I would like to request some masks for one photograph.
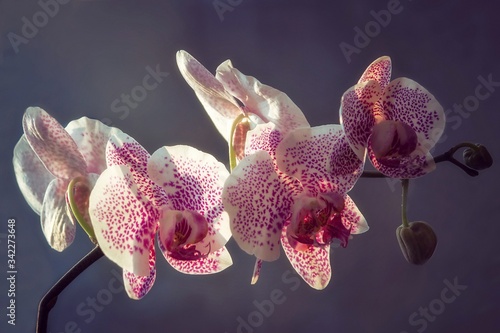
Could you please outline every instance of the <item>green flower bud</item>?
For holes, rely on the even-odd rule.
[[[477,149],[468,148],[463,152],[463,156],[465,164],[469,167],[476,170],[482,170],[491,167],[493,163],[492,157],[484,145],[477,144]]]
[[[408,262],[417,265],[423,265],[433,254],[437,244],[437,237],[429,224],[422,221],[418,221],[416,222],[410,222],[408,228],[402,225],[397,228],[396,235],[403,255]]]

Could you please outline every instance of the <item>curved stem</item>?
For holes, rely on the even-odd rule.
[[[235,168],[237,164],[236,157],[236,153],[234,149],[234,144],[233,139],[234,141],[234,135],[236,128],[236,127],[241,121],[247,117],[246,115],[242,113],[235,119],[232,125],[228,145],[229,143],[229,157],[230,171],[231,171]]]
[[[74,196],[74,191],[75,187],[78,182],[85,182],[85,179],[81,177],[77,177],[72,179],[69,185],[67,190],[70,207],[72,211],[73,215],[89,237],[94,244],[97,244],[95,234],[92,227],[87,223],[84,217],[79,210],[76,200]]]
[[[407,199],[409,183],[409,179],[402,179],[401,184],[402,182],[402,224],[404,228],[409,227],[409,225],[407,215]]]
[[[57,301],[57,298],[62,291],[78,276],[86,269],[103,256],[103,253],[99,246],[96,246],[67,272],[63,276],[42,298],[39,304],[36,329],[36,333],[46,333],[47,331],[48,317],[51,310],[55,305]]]

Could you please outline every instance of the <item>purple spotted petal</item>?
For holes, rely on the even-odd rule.
[[[267,152],[260,151],[246,157],[240,162],[226,181],[222,196],[224,206],[230,218],[232,235],[238,244],[245,252],[265,261],[273,261],[279,257],[279,243],[283,223],[289,218],[292,201],[292,190],[286,179],[276,173],[273,161]]]
[[[179,51],[176,58],[179,69],[183,77],[195,92],[204,108],[218,130],[225,139],[229,140],[232,123],[236,117],[242,113],[233,97],[226,92],[222,84],[209,71],[187,52],[183,51]]]
[[[342,96],[340,112],[340,121],[344,129],[348,142],[359,158],[364,161],[366,152],[366,148],[368,140],[375,122],[376,116],[374,112],[374,108],[381,95],[381,89],[379,84],[375,81],[369,81],[355,85],[347,90]]]
[[[205,257],[195,260],[181,260],[175,259],[167,255],[163,252],[167,261],[171,264],[172,267],[180,272],[187,274],[198,275],[203,275],[216,273],[221,271],[232,265],[232,260],[230,255],[226,248],[223,247],[218,250],[212,253]]]
[[[55,179],[51,181],[46,190],[41,211],[41,220],[42,230],[50,246],[54,249],[60,252],[67,248],[73,241],[75,236],[76,226],[68,215],[67,212],[66,198],[65,197],[69,181],[62,179]]]
[[[31,107],[26,110],[23,119],[23,127],[26,138],[33,150],[38,156],[49,172],[51,172],[55,177],[68,180],[87,173],[85,161],[76,144],[72,138],[58,122],[46,112],[40,108],[36,107]]]
[[[391,79],[391,75],[392,65],[390,57],[386,56],[382,56],[374,61],[370,64],[362,75],[358,82],[359,83],[363,83],[372,80],[376,81],[380,84],[382,91],[389,84]]]
[[[416,132],[418,139],[418,146],[423,151],[427,152],[435,145],[443,133],[445,126],[445,115],[442,107],[432,94],[419,84],[411,79],[405,78],[399,78],[392,81],[387,87],[382,100],[382,105],[386,114],[388,119],[400,121],[412,127]]]
[[[385,175],[394,178],[402,179],[407,178],[407,179],[420,177],[434,170],[436,167],[433,157],[431,154],[418,148],[408,156],[399,159],[397,164],[389,166],[379,162],[370,146],[368,148],[368,156],[375,168]]]
[[[252,285],[257,283],[260,276],[260,274],[263,262],[261,259],[256,259],[252,276],[251,281],[251,283]]]
[[[90,119],[86,117],[83,117],[79,119],[72,121],[66,126],[66,130],[74,140],[77,145],[80,152],[83,156],[87,165],[87,172],[99,174],[107,168],[105,152],[109,137],[120,130],[116,128],[107,126],[98,120]]]
[[[220,65],[217,69],[216,77],[224,86],[225,90],[242,102],[246,113],[256,115],[265,122],[274,122],[277,126],[277,130],[285,135],[290,131],[297,128],[310,126],[301,110],[297,106],[286,94],[276,89],[261,83],[253,77],[244,75],[240,71],[233,67],[229,60]]]
[[[90,197],[89,211],[97,240],[105,255],[124,269],[140,276],[149,276],[150,270],[148,262],[151,242],[153,242],[159,218],[159,212],[139,189],[135,181],[132,173],[127,166],[115,166],[110,167],[103,172],[96,183]]]
[[[148,162],[151,156],[137,141],[128,135],[120,131],[111,136],[106,147],[106,158],[108,166],[123,165],[127,165],[140,191],[145,194],[157,207],[168,204],[165,194],[161,188],[153,183],[148,174],[147,169]]]
[[[153,285],[155,281],[156,276],[155,259],[155,250],[154,243],[153,241],[150,248],[149,257],[149,267],[150,273],[146,276],[140,276],[133,273],[124,269],[123,272],[123,276],[124,286],[128,296],[132,299],[138,300],[142,298],[149,292]]]
[[[255,152],[260,151],[266,151],[270,155],[273,160],[275,159],[276,150],[279,144],[283,138],[283,134],[277,130],[276,125],[272,123],[267,123],[258,125],[247,133],[247,136],[245,150],[245,155],[250,155]]]
[[[148,164],[148,171],[150,179],[164,190],[174,210],[182,211],[187,210],[195,211],[205,217],[209,227],[208,233],[204,240],[196,246],[199,251],[203,253],[207,252],[208,247],[212,253],[224,246],[231,235],[229,225],[229,218],[224,211],[221,196],[224,183],[229,174],[225,166],[210,155],[188,146],[179,145],[171,147],[162,147],[153,154]]]
[[[346,229],[350,229],[350,234],[360,234],[366,232],[369,228],[366,220],[362,214],[359,210],[354,202],[350,197],[351,196],[346,195],[344,203],[344,208],[341,213],[342,217],[342,221]]]
[[[38,157],[33,151],[31,147],[28,143],[24,135],[23,135],[14,148],[13,159],[14,170],[17,182],[22,193],[25,199],[32,209],[39,215],[41,211],[43,199],[47,188],[49,184],[55,177],[49,172],[47,170]]]
[[[321,247],[313,246],[309,247],[309,249],[305,251],[296,251],[290,246],[286,232],[288,226],[284,226],[281,237],[281,242],[285,253],[296,272],[314,289],[321,290],[327,286],[331,278],[332,273],[330,263],[330,246],[326,245]]]
[[[292,132],[279,144],[276,152],[278,168],[285,173],[300,180],[304,188],[314,196],[318,193],[334,192],[345,193],[351,189],[361,174],[363,167],[363,163],[352,150],[348,144],[341,126],[337,125],[326,125],[317,127],[296,129]]]

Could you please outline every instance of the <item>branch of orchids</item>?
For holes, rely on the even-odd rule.
[[[59,294],[78,276],[95,262],[103,256],[103,252],[99,246],[96,246],[67,272],[62,277],[43,297],[39,303],[37,320],[36,331],[38,333],[46,333],[47,331],[48,317],[51,310],[56,304]]]
[[[491,167],[493,161],[491,156],[487,150],[483,145],[466,142],[455,145],[443,154],[434,157],[434,162],[438,163],[447,161],[452,163],[460,168],[470,176],[474,177],[480,174],[477,170],[482,170]],[[364,178],[388,178],[385,175],[377,171],[364,171],[361,176]],[[465,164],[458,161],[453,155],[461,148],[467,148],[463,154]]]

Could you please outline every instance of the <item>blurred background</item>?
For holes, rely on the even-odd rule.
[[[394,77],[411,77],[432,92],[447,111],[449,121],[441,143],[435,149],[436,155],[465,140],[486,145],[496,161],[499,157],[500,56],[498,7],[494,1],[438,0],[288,1],[224,0],[145,1],[5,0],[0,1],[0,40],[1,180],[0,267],[7,272],[7,219],[16,219],[16,261],[18,269],[16,291],[16,326],[6,324],[8,284],[5,277],[0,278],[0,332],[34,332],[37,304],[45,292],[75,263],[93,247],[82,230],[78,230],[75,242],[62,254],[51,249],[43,237],[38,216],[26,204],[16,184],[12,167],[12,150],[22,133],[21,118],[27,106],[41,106],[64,125],[83,116],[100,119],[125,131],[151,152],[164,145],[188,144],[212,154],[227,164],[227,146],[211,123],[194,94],[179,74],[175,61],[176,50],[185,49],[212,71],[225,59],[231,59],[235,67],[284,92],[303,110],[312,126],[339,122],[338,109],[342,93],[356,82],[368,64],[381,55],[392,56]],[[500,247],[498,163],[473,179],[451,164],[441,163],[435,172],[410,183],[408,218],[430,222],[440,240],[433,258],[425,266],[412,266],[404,260],[394,234],[400,222],[401,189],[399,183],[382,179],[361,179],[350,193],[372,228],[366,233],[353,238],[346,249],[332,249],[333,280],[323,292],[314,290],[298,279],[283,252],[280,260],[264,265],[258,285],[250,286],[254,260],[229,241],[234,266],[215,276],[186,276],[172,269],[160,256],[157,260],[157,279],[151,292],[141,301],[131,301],[121,287],[121,269],[104,257],[88,269],[61,294],[49,317],[49,332],[290,332],[336,332],[340,333],[487,332],[499,332]],[[140,85],[150,69],[162,71],[157,87],[127,106],[121,97]]]

